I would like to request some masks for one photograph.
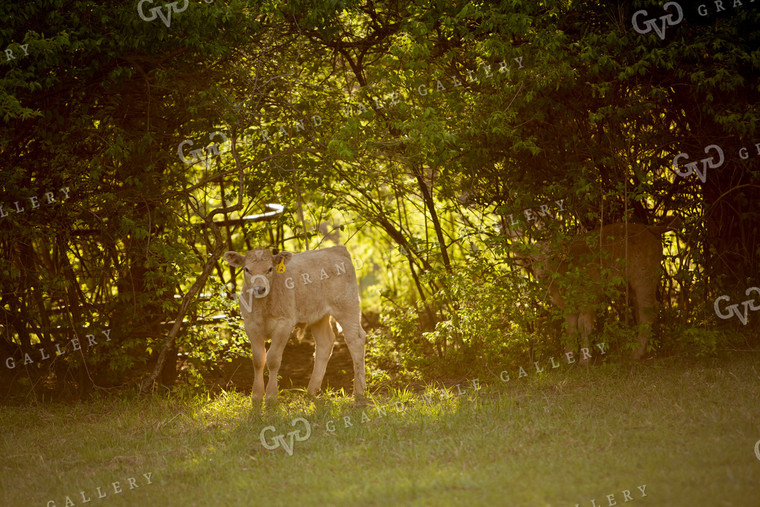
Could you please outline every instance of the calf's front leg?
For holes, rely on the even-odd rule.
[[[264,376],[263,376],[267,353],[265,346],[264,339],[258,336],[255,337],[249,336],[251,343],[254,371],[254,381],[252,391],[252,403],[254,407],[260,404],[264,397]]]
[[[272,334],[271,344],[266,356],[266,362],[269,373],[269,377],[266,388],[266,398],[267,402],[272,402],[276,401],[278,394],[278,373],[281,363],[282,355],[289,338],[293,325],[288,326],[284,325],[276,326]]]

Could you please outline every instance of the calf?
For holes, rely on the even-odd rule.
[[[353,361],[355,396],[362,397],[366,388],[364,354],[366,334],[361,325],[361,313],[359,292],[355,271],[348,250],[343,245],[295,254],[283,251],[273,256],[267,249],[254,249],[243,255],[233,251],[225,252],[225,259],[231,266],[244,268],[244,281],[240,297],[240,307],[246,332],[251,342],[255,375],[252,394],[253,405],[261,402],[264,396],[263,370],[265,362],[269,372],[266,394],[267,400],[276,400],[278,392],[277,376],[283,352],[294,325],[309,326],[315,339],[315,356],[314,367],[307,391],[313,395],[319,391],[334,342],[334,336],[330,321],[332,315],[343,329],[346,343]],[[266,339],[271,339],[269,350],[264,349]]]
[[[640,359],[645,353],[657,304],[656,295],[660,277],[661,262],[663,257],[661,235],[673,228],[674,221],[670,225],[650,226],[634,223],[613,223],[587,233],[574,239],[560,250],[551,248],[547,242],[538,242],[539,253],[535,255],[517,254],[518,260],[527,261],[524,266],[530,265],[538,279],[548,284],[548,292],[554,304],[564,311],[568,334],[580,334],[584,348],[589,348],[588,335],[594,324],[594,306],[604,301],[604,289],[603,276],[622,277],[630,288],[636,321],[640,325],[638,338],[639,344],[633,355],[633,359]],[[560,278],[567,278],[569,273],[574,273],[585,292],[574,294],[573,306],[569,310],[565,297],[564,290],[551,273],[557,273]]]

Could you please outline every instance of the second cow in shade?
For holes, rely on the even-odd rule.
[[[297,325],[310,327],[316,346],[314,367],[307,391],[313,395],[319,391],[334,344],[334,335],[330,321],[330,316],[336,319],[342,328],[353,363],[354,375],[354,396],[363,397],[366,389],[364,355],[366,334],[361,325],[361,313],[359,291],[355,272],[350,255],[344,245],[330,248],[294,254],[284,251],[273,255],[265,249],[253,249],[244,255],[231,251],[225,252],[225,259],[231,266],[243,268],[244,281],[240,297],[240,307],[246,332],[251,342],[255,375],[252,394],[253,404],[260,403],[265,394],[263,372],[265,363],[269,371],[266,393],[267,401],[276,399],[278,392],[277,376],[283,352],[293,328]],[[272,340],[268,351],[265,347],[266,339]]]
[[[675,228],[679,220],[672,220],[668,225],[652,226],[635,223],[612,223],[577,237],[561,248],[552,247],[547,241],[536,244],[538,252],[530,255],[515,252],[518,259],[525,267],[531,267],[536,277],[547,285],[548,293],[553,303],[564,310],[567,330],[571,334],[580,334],[582,346],[589,349],[589,336],[594,324],[594,308],[605,300],[605,289],[609,281],[620,280],[629,287],[636,322],[640,325],[638,336],[639,343],[633,355],[633,359],[640,359],[646,352],[653,319],[656,313],[657,303],[656,296],[661,274],[661,264],[663,256],[662,234]],[[572,295],[568,295],[568,285],[573,285],[575,289]]]

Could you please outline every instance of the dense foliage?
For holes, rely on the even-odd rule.
[[[760,10],[748,3],[720,11],[683,3],[684,20],[659,35],[637,33],[630,22],[634,13],[645,8],[653,19],[663,14],[658,2],[584,0],[473,2],[456,1],[194,0],[169,20],[143,21],[138,11],[165,6],[157,1],[46,0],[2,5],[0,72],[2,183],[0,222],[0,359],[12,357],[16,368],[0,367],[8,393],[42,396],[47,380],[59,391],[124,386],[147,378],[162,354],[160,383],[171,385],[181,369],[183,381],[195,383],[216,363],[248,353],[236,306],[234,272],[219,259],[224,250],[264,246],[295,251],[318,248],[331,240],[347,244],[363,277],[364,311],[381,315],[370,336],[368,356],[377,380],[402,371],[412,377],[481,370],[491,363],[561,353],[561,319],[536,282],[512,260],[515,245],[563,237],[622,219],[650,223],[681,216],[684,226],[667,241],[661,315],[652,345],[660,353],[708,354],[732,344],[758,346],[758,318],[719,320],[712,302],[723,293],[741,305],[747,288],[760,284],[760,105]],[[624,296],[618,294],[600,316],[599,330],[618,353],[629,350],[635,331],[617,322],[628,319]],[[681,178],[672,169],[673,156],[682,152],[698,162],[709,145],[719,145],[726,158],[722,166]],[[266,203],[282,204],[285,211],[253,220],[241,218],[264,213]],[[84,336],[110,329],[110,340],[91,347]]]

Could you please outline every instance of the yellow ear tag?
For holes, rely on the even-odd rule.
[[[286,269],[284,262],[284,259],[281,259],[281,260],[278,265],[277,264],[276,271],[279,273],[284,273]]]

